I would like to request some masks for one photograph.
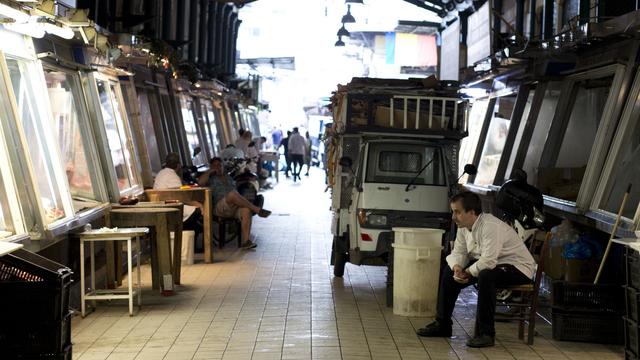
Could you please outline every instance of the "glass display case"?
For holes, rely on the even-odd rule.
[[[189,150],[189,157],[191,157],[194,166],[202,166],[207,164],[206,155],[202,148],[202,142],[198,130],[196,116],[194,110],[193,99],[189,96],[180,93],[179,98],[181,111],[187,143]],[[196,147],[201,149],[200,153],[193,157]]]
[[[136,160],[135,148],[133,143],[130,126],[127,119],[119,83],[114,79],[100,74],[96,76],[95,81],[102,120],[113,170],[115,174],[118,190],[120,195],[138,192],[142,190],[142,188]]]
[[[25,227],[20,209],[20,204],[18,201],[18,191],[15,180],[7,143],[9,138],[5,132],[6,127],[0,125],[0,241],[4,240],[13,235],[17,235],[26,233]],[[8,124],[12,111],[8,100],[9,96],[6,92],[6,88],[0,88],[0,124]]]
[[[71,194],[74,200],[75,211],[88,207],[95,206],[106,200],[102,175],[95,151],[93,136],[89,124],[86,107],[78,73],[56,68],[50,65],[45,65],[45,77],[53,119],[53,126],[56,130],[57,142],[60,147],[62,162]]]
[[[211,102],[209,99],[201,99],[201,110],[204,116],[206,126],[208,133],[210,139],[209,144],[210,153],[212,157],[217,155],[220,151],[220,141],[218,135],[217,125],[219,121],[218,121]]]
[[[516,99],[516,95],[511,95],[498,98],[493,110],[493,116],[491,120],[478,166],[478,171],[473,184],[485,186],[493,184],[496,173],[504,147],[511,123],[510,119]]]
[[[487,98],[482,98],[474,101],[469,114],[469,136],[462,139],[461,143],[459,161],[459,175],[462,174],[465,164],[472,163],[473,159],[479,139],[480,132],[486,115],[489,104],[491,100]],[[465,174],[463,178],[459,181],[466,183],[468,175]]]
[[[146,142],[147,150],[151,167],[154,175],[162,169],[163,154],[160,150],[160,148],[157,135],[162,133],[155,130],[154,121],[154,117],[159,117],[159,112],[157,108],[158,104],[155,102],[151,102],[156,99],[149,95],[145,89],[138,89],[137,96],[140,108],[140,116],[142,127]]]

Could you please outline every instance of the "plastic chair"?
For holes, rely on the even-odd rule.
[[[535,323],[537,315],[537,309],[539,301],[539,291],[544,269],[544,261],[547,255],[551,234],[550,232],[545,235],[544,240],[540,240],[536,235],[532,237],[529,249],[537,263],[537,267],[533,283],[506,287],[499,288],[497,292],[506,291],[511,291],[512,295],[504,301],[497,300],[497,306],[505,306],[516,311],[507,314],[496,312],[496,321],[519,321],[518,339],[524,340],[524,335],[525,323],[528,323],[527,336],[527,344],[532,346],[535,333]]]

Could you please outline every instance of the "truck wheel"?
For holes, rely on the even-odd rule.
[[[333,258],[334,266],[334,276],[337,277],[342,277],[344,274],[345,266],[348,258],[347,254],[338,250],[339,251],[333,251],[334,259]]]

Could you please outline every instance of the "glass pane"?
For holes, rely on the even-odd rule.
[[[206,137],[206,141],[209,153],[212,156],[216,155],[215,154],[214,147],[215,143],[212,136],[210,122],[209,117],[213,114],[209,114],[205,105],[201,105],[200,109],[203,117],[204,123],[204,128],[207,134]]]
[[[0,188],[2,191],[0,194],[0,240],[9,236],[13,235],[15,232],[12,221],[11,214],[9,206],[9,200],[7,196],[8,193],[5,188],[4,183],[2,176],[0,176]]]
[[[216,122],[216,116],[214,111],[211,105],[207,105],[202,111],[207,114],[207,119],[211,133],[211,138],[213,151],[212,154],[217,154],[220,150],[220,146],[218,136],[218,132]]]
[[[131,132],[128,128],[128,123],[126,123],[122,114],[126,114],[124,105],[120,101],[122,98],[116,84],[110,81],[110,93],[112,100],[117,123],[117,127],[125,157],[125,161],[128,171],[129,181],[132,187],[138,184],[135,174],[137,175],[135,157],[130,151],[136,147],[134,145],[128,146],[128,144],[132,144],[133,140],[130,136]]]
[[[138,99],[140,106],[140,117],[148,154],[153,173],[158,173],[162,168],[162,164],[161,157],[155,133],[153,118],[147,93],[145,90],[140,89],[138,92]]]
[[[13,219],[11,214],[10,201],[16,201],[15,195],[15,191],[9,191],[5,185],[5,176],[9,183],[12,181],[11,176],[11,168],[6,150],[7,149],[4,138],[0,137],[0,160],[3,165],[0,169],[0,240],[16,233],[13,223]],[[4,115],[0,113],[0,118]]]
[[[197,147],[201,147],[196,125],[195,115],[193,112],[193,103],[191,99],[184,96],[180,96],[181,110],[183,120],[190,153],[189,156],[193,157],[194,151]],[[203,150],[197,156],[192,159],[194,165],[197,166],[204,165],[206,162],[205,156]]]
[[[79,125],[79,114],[73,90],[78,90],[76,81],[73,75],[58,71],[45,72],[45,77],[47,84],[56,134],[71,193],[74,196],[83,198],[96,199],[90,174],[91,174],[85,155],[83,140]]]
[[[515,96],[505,96],[497,99],[494,109],[493,116],[491,120],[484,146],[478,167],[478,173],[473,184],[482,185],[488,185],[493,183],[509,130],[511,116],[515,102]]]
[[[540,169],[540,178],[545,177],[546,184],[540,189],[546,194],[569,201],[575,201],[578,194],[592,147],[595,142],[596,135],[614,76],[604,78],[587,80],[576,83],[577,88],[576,97],[555,167],[548,169]]]
[[[572,110],[569,122],[562,144],[556,165],[558,167],[585,167],[590,154],[591,146],[594,142],[596,134],[609,93],[611,85],[613,81],[613,76],[605,78],[601,79],[587,80],[577,83],[578,89],[575,102]]]
[[[537,180],[538,176],[538,166],[547,135],[556,110],[557,103],[561,93],[561,82],[549,82],[536,120],[535,127],[529,144],[527,149],[527,153],[522,168],[528,175],[528,182],[534,185],[539,185]]]
[[[535,91],[536,90],[531,90],[527,98],[525,106],[517,133],[514,142],[514,144],[505,174],[505,180],[509,179],[511,174],[513,170],[513,165],[519,148],[522,140],[522,135],[524,131],[527,122],[531,107]],[[528,181],[531,182],[530,178]]]
[[[459,161],[459,176],[463,171],[464,165],[472,162],[479,139],[480,133],[487,109],[489,103],[489,99],[481,99],[474,102],[470,111],[469,118],[469,123],[468,127],[469,135],[461,141],[461,145]],[[467,175],[460,179],[461,183],[465,183]]]
[[[118,188],[122,190],[132,187],[127,172],[127,167],[125,161],[125,150],[123,144],[126,140],[118,127],[118,123],[119,115],[116,115],[117,111],[114,111],[112,100],[108,87],[105,81],[101,80],[96,80],[101,107],[102,114],[107,135],[108,143],[117,178]]]
[[[36,69],[30,69],[26,62],[11,58],[7,58],[7,63],[22,125],[28,145],[27,154],[31,161],[38,191],[45,215],[44,223],[48,224],[67,215],[63,207],[62,195],[60,191],[61,187],[55,175],[54,166],[60,166],[59,160],[55,158],[55,154],[46,145],[51,143],[46,138],[46,132],[50,130],[43,124],[39,122],[40,116],[37,106],[37,99],[32,85],[37,81],[28,74],[34,74]]]
[[[622,198],[627,188],[628,184],[632,184],[632,188],[622,215],[632,220],[640,200],[640,121],[636,121],[633,131],[628,141],[623,144],[614,169],[610,177],[609,177],[613,183],[611,192],[605,197],[604,209],[615,214],[619,211],[622,202]]]
[[[445,185],[444,169],[438,149],[434,147],[415,145],[383,144],[372,144],[369,149],[368,163],[367,167],[366,182],[408,184],[417,176],[418,176],[413,183],[417,185]]]

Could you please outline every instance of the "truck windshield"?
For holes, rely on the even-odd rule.
[[[440,149],[436,147],[417,144],[405,144],[371,143],[369,148],[365,182],[380,183],[387,183],[408,184],[426,164],[432,161],[419,176],[415,179],[414,184],[419,185],[446,186],[446,182],[444,172],[444,166],[440,153]]]

